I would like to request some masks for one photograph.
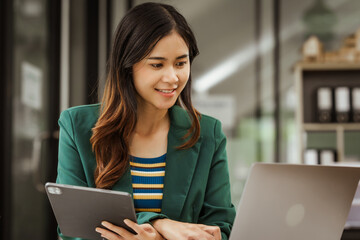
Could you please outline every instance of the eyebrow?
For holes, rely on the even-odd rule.
[[[156,57],[150,57],[146,59],[155,60],[168,60],[166,58],[162,57],[158,57],[154,56]],[[184,55],[179,56],[175,59],[180,59],[188,57],[188,54],[184,54]]]

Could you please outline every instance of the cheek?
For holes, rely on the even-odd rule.
[[[145,88],[149,85],[151,85],[153,81],[154,75],[151,71],[147,71],[146,69],[141,69],[141,71],[136,72],[133,76],[134,84],[136,88]]]
[[[183,69],[183,71],[181,72],[179,76],[180,76],[180,81],[184,84],[186,84],[189,78],[190,74],[190,68],[186,68],[188,69]]]
[[[136,91],[138,94],[140,90],[141,92],[141,87],[140,80],[137,75],[136,78],[134,74],[133,79],[133,83]]]

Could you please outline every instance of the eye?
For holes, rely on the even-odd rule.
[[[176,63],[176,66],[181,67],[183,67],[186,63],[187,65],[187,61],[184,61]]]
[[[158,64],[149,64],[154,68],[160,68],[164,65],[160,63]]]

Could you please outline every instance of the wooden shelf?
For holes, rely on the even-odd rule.
[[[304,123],[303,126],[303,130],[306,131],[336,131],[340,130],[347,131],[360,131],[360,123],[316,123]]]
[[[344,62],[336,63],[314,63],[300,62],[295,65],[295,69],[297,69],[299,68],[303,70],[322,70],[326,71],[337,70],[359,70],[360,68],[360,63],[348,63]]]
[[[316,106],[316,91],[319,87],[328,86],[333,88],[341,86],[356,87],[360,87],[360,63],[315,63],[299,62],[294,66],[295,70],[295,86],[299,104],[296,109],[296,115],[298,142],[298,153],[300,156],[300,161],[304,164],[304,152],[307,145],[307,139],[308,135],[303,134],[309,132],[334,132],[336,136],[336,143],[337,159],[340,163],[345,160],[345,136],[347,132],[354,131],[360,131],[360,123],[317,123]]]

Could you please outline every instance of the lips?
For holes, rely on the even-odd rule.
[[[168,93],[166,94],[174,92],[176,89],[157,89],[155,90],[163,93]]]

